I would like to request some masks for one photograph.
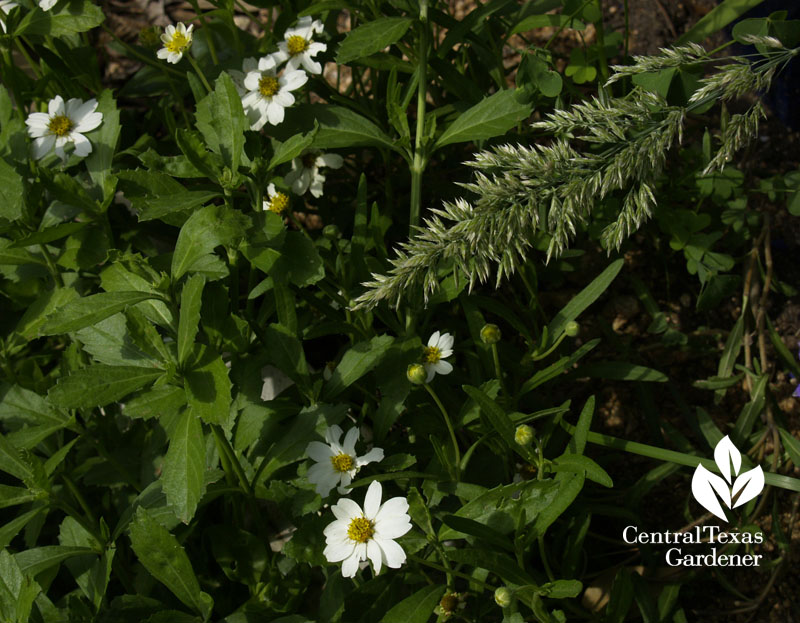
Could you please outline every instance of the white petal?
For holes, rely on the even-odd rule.
[[[55,116],[64,113],[64,101],[60,95],[56,95],[48,104],[48,111],[51,116]]]
[[[424,367],[427,372],[426,383],[430,383],[435,376],[435,370],[433,364],[428,363],[424,363]]]
[[[353,552],[348,558],[344,560],[342,567],[342,573],[343,577],[355,577],[358,570],[359,564],[358,548],[354,548]]]
[[[181,52],[173,52],[175,53],[171,53],[168,57],[168,62],[173,63],[171,64],[176,64],[181,60],[183,53]]]
[[[321,52],[325,52],[327,48],[326,44],[319,42],[311,42],[306,50],[306,54],[310,57],[312,57]]]
[[[359,467],[366,465],[372,462],[380,462],[384,457],[384,453],[383,449],[379,448],[374,448],[365,455],[361,457],[356,457],[356,465]]]
[[[339,154],[331,153],[326,154],[321,154],[317,158],[315,164],[319,167],[323,166],[334,169],[337,169],[341,167],[343,163],[343,158]]]
[[[311,193],[314,197],[318,197],[322,196],[323,192],[323,185],[325,180],[325,176],[319,174],[314,176],[312,181],[309,187]]]
[[[71,136],[75,146],[75,155],[79,157],[84,157],[92,152],[92,146],[90,141],[82,134],[76,132],[72,132]]]
[[[279,80],[286,90],[294,90],[305,84],[308,80],[307,74],[303,71],[298,70],[285,73],[283,77]]]
[[[349,472],[347,473],[342,473],[340,477],[340,481],[339,486],[337,490],[339,493],[344,495],[348,494],[351,490],[348,486],[352,481],[352,478]]]
[[[39,7],[44,11],[49,11],[56,4],[58,0],[39,0]]]
[[[441,360],[433,365],[434,371],[438,374],[444,375],[448,374],[452,372],[453,368],[452,364],[446,361]]]
[[[406,561],[406,556],[404,551],[401,546],[394,541],[389,539],[373,539],[380,547],[383,553],[386,565],[391,568],[398,568]]]
[[[320,63],[312,60],[307,53],[305,53],[301,55],[300,54],[301,64],[306,71],[312,74],[322,74],[322,67]]]
[[[162,48],[157,51],[157,57],[160,59],[167,59],[170,54],[170,53],[166,48]]]
[[[253,71],[257,71],[258,61],[253,57],[249,57],[243,60],[242,71],[246,74]]]
[[[78,118],[77,119],[76,113],[81,107],[83,105],[83,101],[77,98],[70,98],[65,105],[65,112],[66,116],[70,118],[73,122],[77,122]]]
[[[327,542],[335,542],[336,540],[340,540],[347,537],[348,521],[344,520],[336,520],[324,527],[323,534],[326,536]]]
[[[325,437],[326,441],[330,444],[334,443],[338,444],[343,432],[341,428],[337,425],[332,425],[326,430]],[[274,184],[271,184],[272,188],[274,189]]]
[[[273,101],[283,107],[289,107],[293,105],[295,101],[294,97],[289,91],[281,90],[273,96]]]
[[[78,99],[79,105],[70,114],[70,118],[77,124],[81,122],[85,117],[96,110],[98,104],[96,99],[93,98],[83,103]]]
[[[306,454],[315,461],[320,462],[326,462],[330,465],[330,458],[335,455],[330,446],[317,441],[312,441],[307,445]]]
[[[55,135],[47,135],[42,137],[36,138],[33,142],[33,155],[35,159],[40,159],[47,155],[52,150],[55,143]]]
[[[274,55],[268,55],[259,59],[258,64],[258,70],[261,72],[265,72],[274,75],[274,71],[276,67],[276,60]]]
[[[102,123],[103,115],[99,112],[91,112],[83,117],[81,121],[76,123],[75,131],[80,132],[88,132],[95,129]]]
[[[431,347],[435,347],[438,345],[439,337],[440,333],[437,331],[430,336],[427,346]]]
[[[384,519],[376,522],[375,531],[375,538],[386,539],[394,539],[402,536],[411,530],[412,526],[407,514],[400,517],[393,517]]]
[[[348,539],[344,541],[340,541],[327,545],[324,550],[323,553],[329,562],[338,562],[346,559],[354,554],[355,547],[355,543]]]
[[[270,124],[274,125],[278,125],[283,121],[284,117],[284,108],[280,105],[271,101],[267,109],[267,116]]]
[[[293,169],[284,177],[286,183],[289,184],[293,192],[298,195],[302,195],[307,190],[309,181],[309,177],[307,174],[305,169]]]
[[[342,445],[345,453],[351,456],[355,456],[355,444],[359,437],[359,431],[357,427],[352,427],[347,433],[344,440]]]
[[[370,485],[365,496],[364,507],[364,517],[373,521],[380,508],[382,489],[380,482],[374,480]]]
[[[176,31],[176,30],[175,26],[170,24],[166,26],[165,31],[166,36],[168,36],[171,40],[174,35]]]
[[[50,116],[46,113],[35,112],[37,113],[31,113],[27,118],[25,122],[28,127],[28,132],[31,137],[36,138],[43,136],[49,132],[49,128]]]
[[[454,337],[448,333],[445,333],[440,336],[439,343],[439,348],[444,351],[444,350],[448,350],[452,349],[454,342]]]
[[[267,188],[268,195],[273,198],[277,193],[276,188],[274,183],[270,183]],[[326,441],[330,442],[327,431],[326,432]]]
[[[258,93],[259,83],[262,77],[261,73],[257,71],[252,71],[247,73],[244,80],[244,85],[249,91],[253,92]]]
[[[376,575],[380,572],[382,563],[382,552],[377,542],[373,538],[367,542],[367,555],[373,565],[374,572]]]
[[[331,509],[337,519],[349,521],[354,518],[362,516],[362,511],[360,506],[352,500],[348,498],[341,498]]]

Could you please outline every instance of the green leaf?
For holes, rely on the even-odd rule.
[[[511,552],[515,551],[513,545],[507,538],[490,527],[480,522],[470,519],[453,515],[447,515],[442,518],[443,523],[454,530],[461,533],[477,537],[491,544]]]
[[[95,324],[123,310],[129,306],[149,299],[160,298],[158,294],[145,292],[108,292],[91,295],[71,301],[48,317],[39,332],[39,336],[53,335],[72,332]]]
[[[551,347],[563,332],[566,325],[577,318],[581,313],[603,294],[613,281],[623,266],[624,260],[618,259],[613,262],[596,278],[590,284],[574,297],[570,301],[563,309],[559,311],[547,327],[548,333],[548,340],[547,347]]]
[[[613,487],[613,481],[606,471],[594,461],[586,456],[575,454],[564,454],[553,461],[550,468],[555,472],[567,472],[583,474],[591,480],[609,488]]]
[[[162,478],[162,489],[166,495],[167,503],[174,508],[180,519],[187,524],[192,518],[205,490],[204,473],[206,462],[206,453],[205,440],[199,418],[189,409],[185,409],[175,424],[170,430],[168,451],[164,459]]]
[[[432,612],[445,592],[445,587],[433,585],[422,589],[395,605],[386,613],[382,619],[382,623],[425,623],[430,620]]]
[[[6,219],[12,221],[20,219],[24,216],[24,185],[23,178],[17,173],[15,169],[0,158],[0,218]]]
[[[223,424],[227,422],[230,412],[232,384],[228,376],[228,370],[220,356],[212,348],[197,343],[194,352],[194,357],[189,370],[184,373],[185,386],[187,399],[193,413],[209,424]]]
[[[515,442],[515,429],[510,419],[503,409],[499,406],[485,393],[479,389],[465,384],[462,388],[479,406],[482,413],[494,429],[501,437],[511,449],[520,454],[524,458],[528,459],[529,457],[527,450]]]
[[[195,208],[220,195],[219,191],[188,190],[181,184],[168,175],[152,171],[138,170],[125,170],[117,173],[120,189],[124,191],[125,197],[131,201],[138,214],[139,221],[144,221],[156,219],[167,219],[176,213]]]
[[[633,364],[626,362],[616,362],[611,361],[599,363],[583,365],[576,369],[574,374],[578,376],[587,376],[593,378],[597,378],[626,381],[647,382],[664,382],[668,381],[668,377],[659,371],[643,366]]]
[[[582,410],[574,433],[568,444],[568,448],[570,453],[581,455],[583,454],[587,441],[595,406],[595,398],[593,394],[587,400]]]
[[[711,35],[717,32],[751,9],[761,4],[764,0],[724,0],[695,24],[692,28],[677,39],[674,45],[680,45],[691,42],[701,42]]]
[[[778,429],[781,439],[790,459],[794,465],[796,467],[800,466],[800,441],[784,429],[779,427]]]
[[[144,508],[138,507],[129,528],[132,548],[139,560],[151,575],[164,585],[187,606],[196,610],[207,620],[213,608],[213,598],[200,590],[199,584],[187,555],[175,537],[150,516]]]
[[[38,7],[25,15],[16,28],[13,36],[32,35],[48,35],[52,37],[58,37],[88,31],[104,22],[104,15],[100,7],[87,0],[72,0],[64,3],[58,3],[58,7],[45,12]]]
[[[270,160],[268,168],[272,169],[299,156],[310,147],[314,140],[316,133],[316,128],[310,132],[303,134],[296,134],[284,142],[280,142],[273,139],[273,155]]]
[[[147,419],[175,413],[186,403],[186,393],[183,389],[170,385],[155,387],[130,400],[125,403],[124,412],[128,417]]]
[[[138,366],[147,368],[162,367],[161,362],[155,360],[134,343],[128,331],[125,314],[117,313],[100,322],[77,331],[75,335],[82,344],[84,351],[88,352],[97,362],[113,366]]]
[[[103,114],[102,123],[97,129],[89,134],[93,145],[92,151],[86,159],[86,165],[93,182],[102,190],[106,188],[107,181],[111,174],[112,161],[116,150],[120,132],[119,113],[116,103],[110,90],[104,90],[99,97],[96,111]]]
[[[268,354],[268,360],[301,387],[308,388],[310,384],[308,367],[301,342],[294,335],[281,325],[272,323],[265,329],[265,338],[270,347]]]
[[[4,435],[0,434],[0,471],[7,473],[27,483],[34,479],[34,473],[30,463],[22,458],[19,451]]]
[[[583,30],[587,27],[585,24],[571,15],[555,14],[543,14],[539,15],[532,15],[519,22],[510,32],[511,35],[541,28],[559,28],[563,27],[575,30]]]
[[[201,275],[193,275],[184,285],[181,294],[181,301],[178,334],[178,360],[180,365],[184,364],[191,353],[199,326],[203,291],[205,284],[205,278]]]
[[[452,143],[475,141],[491,138],[505,133],[530,115],[533,109],[532,105],[525,103],[519,93],[515,90],[508,89],[497,92],[460,114],[453,123],[448,126],[436,141],[434,150]]]
[[[375,368],[381,361],[394,342],[394,337],[386,335],[375,337],[368,341],[364,341],[355,345],[346,352],[333,372],[331,377],[324,387],[323,395],[325,400],[331,400],[357,380]]]
[[[720,379],[730,377],[732,374],[741,349],[743,345],[744,329],[744,314],[741,313],[729,335],[719,361],[717,376]],[[715,395],[715,403],[719,402],[725,394],[726,389],[718,389]]]
[[[451,561],[466,564],[470,566],[485,569],[495,574],[506,582],[523,585],[535,583],[533,578],[524,570],[508,555],[492,550],[469,548],[471,549],[448,550],[448,557]]]
[[[410,26],[413,20],[407,17],[381,17],[365,23],[350,31],[339,46],[336,59],[337,64],[347,64],[353,61],[381,51],[386,47],[395,43],[401,39]]]
[[[51,405],[41,395],[17,385],[12,386],[4,385],[0,387],[0,420],[7,421],[18,421],[30,425],[66,426],[70,419],[65,414]]]
[[[281,252],[281,256],[269,273],[281,280],[288,279],[292,283],[298,286],[303,287],[314,284],[324,278],[325,272],[322,260],[312,240],[300,232],[287,232]]]
[[[154,381],[163,374],[162,370],[128,366],[94,365],[74,372],[68,376],[62,378],[48,391],[48,400],[58,406],[65,408],[84,408],[102,406],[116,401]]]
[[[755,383],[751,391],[751,399],[742,409],[736,421],[731,435],[735,443],[741,446],[746,444],[758,417],[763,411],[766,399],[765,393],[768,379],[768,375],[761,375]]]
[[[222,172],[222,161],[220,156],[208,151],[198,132],[180,128],[176,133],[176,143],[193,167],[200,172],[202,176],[206,177],[213,180],[220,180]]]
[[[247,226],[247,217],[224,206],[210,205],[195,211],[181,228],[172,259],[171,273],[173,282],[177,282],[185,273],[191,270],[193,266],[199,259],[213,251],[216,246],[229,244],[236,239],[243,237]]]
[[[538,536],[543,536],[550,525],[567,510],[583,488],[585,478],[583,474],[574,474],[562,473],[557,476],[558,489],[555,491],[553,502],[545,507],[536,518],[533,529],[533,533]]]
[[[309,120],[314,120],[320,125],[315,137],[313,143],[314,148],[322,150],[361,146],[373,146],[397,149],[392,139],[387,135],[374,123],[365,117],[345,107],[330,105],[316,104],[312,105],[303,105],[288,109],[284,123],[291,127],[309,131],[311,128]]]
[[[241,99],[231,78],[226,72],[221,72],[215,83],[215,90],[198,103],[196,114],[197,126],[203,135],[209,148],[214,152],[221,155],[226,166],[235,174],[238,170],[241,160],[245,137],[244,132],[250,128],[242,107]]]
[[[28,549],[15,554],[15,558],[22,572],[34,576],[41,572],[70,558],[89,554],[96,555],[99,553],[95,550],[87,547],[65,546],[56,546],[55,545]]]

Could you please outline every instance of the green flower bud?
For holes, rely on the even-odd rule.
[[[427,372],[422,364],[410,364],[407,369],[407,377],[410,382],[417,385],[425,383],[427,376]]]
[[[162,31],[158,26],[148,26],[140,31],[139,36],[139,43],[144,47],[154,49],[160,47],[162,43],[160,38]]]
[[[338,239],[341,235],[339,228],[334,224],[329,224],[324,227],[322,232],[324,237],[330,240],[334,240]]]
[[[512,599],[512,593],[507,587],[503,586],[496,589],[494,596],[495,602],[502,608],[506,608],[510,606]]]
[[[576,321],[571,321],[566,324],[564,331],[568,337],[574,337],[578,334],[580,326]]]
[[[502,336],[501,331],[497,325],[489,323],[489,324],[484,325],[480,332],[480,337],[483,343],[491,345],[499,342]]]
[[[515,442],[522,446],[526,446],[530,444],[533,440],[533,431],[531,427],[524,424],[517,427],[515,433]]]

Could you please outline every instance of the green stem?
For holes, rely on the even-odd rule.
[[[89,520],[92,524],[96,524],[96,517],[80,491],[73,482],[67,475],[63,475],[62,478],[70,492],[83,510]]]
[[[210,425],[220,453],[225,455],[228,462],[233,470],[241,485],[243,491],[249,496],[253,496],[253,490],[237,458],[233,449],[227,439],[224,433],[219,425]]]
[[[495,587],[481,581],[466,573],[451,570],[449,572],[454,576],[460,577],[467,580],[471,583],[479,585],[485,590],[492,592],[494,592]],[[411,554],[409,554],[408,559],[419,564],[447,573],[449,569]]]
[[[26,60],[34,74],[37,79],[41,79],[41,73],[39,69],[30,56],[18,37],[14,37],[14,42],[16,46],[20,52]]]
[[[451,421],[447,411],[434,390],[428,383],[424,383],[423,385],[435,402],[442,413],[451,438],[452,443],[455,455],[455,463],[454,468],[456,481],[459,479],[460,473],[460,464],[461,460],[459,447]]]
[[[196,61],[190,54],[186,54],[187,57],[190,63],[203,84],[209,93],[213,91],[213,89]]]
[[[425,123],[427,88],[428,38],[428,0],[419,0],[420,35],[419,40],[418,65],[419,79],[417,95],[417,113],[415,139],[415,147],[411,169],[411,196],[409,220],[410,235],[414,235],[415,227],[419,225],[421,202],[422,176],[426,166],[426,160],[423,147],[423,138]]]
[[[39,246],[49,270],[57,286],[63,288],[64,284],[62,276],[55,263],[53,258],[45,244],[40,243]]]
[[[544,544],[543,535],[537,538],[538,543],[538,547],[542,563],[549,581],[553,582],[557,580],[556,579],[552,571],[548,561]]]
[[[492,354],[495,371],[496,376],[499,382],[504,395],[508,396],[508,392],[505,384],[500,364],[499,355],[496,343],[492,343],[491,348]]]

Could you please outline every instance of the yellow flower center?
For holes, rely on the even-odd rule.
[[[281,192],[277,192],[271,199],[268,205],[268,209],[272,212],[276,214],[280,214],[287,208],[289,203],[289,199],[287,195]]]
[[[278,79],[272,76],[263,76],[259,81],[258,89],[261,95],[267,98],[273,97],[279,90],[279,84]]]
[[[185,35],[178,31],[176,31],[169,42],[165,43],[165,48],[172,53],[182,53],[185,49],[189,47],[190,43],[189,39]]]
[[[309,42],[302,37],[298,35],[292,35],[287,41],[287,47],[290,55],[294,56],[302,53],[306,51],[309,46]]]
[[[364,517],[358,517],[352,519],[347,532],[348,536],[350,539],[359,543],[365,543],[371,539],[374,533],[373,523]]]
[[[338,472],[347,472],[351,470],[353,466],[354,462],[352,457],[346,454],[339,454],[339,455],[331,457],[331,460],[334,470]]]
[[[432,346],[426,346],[423,350],[423,361],[426,363],[434,364],[439,362],[441,358],[441,351],[438,347]]]
[[[58,115],[49,120],[48,128],[52,134],[61,137],[68,135],[74,127],[73,121],[68,117],[64,115]]]

